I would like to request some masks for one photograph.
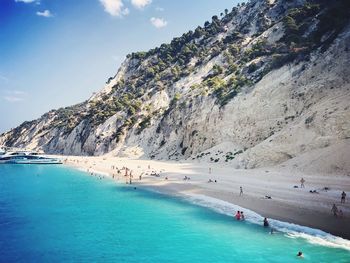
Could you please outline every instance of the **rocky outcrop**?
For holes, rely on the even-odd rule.
[[[71,107],[51,111],[35,121],[27,122],[0,136],[0,144],[44,150],[49,153],[84,155],[100,155],[105,154],[143,158],[200,160],[226,163],[238,168],[251,168],[292,163],[302,156],[319,151],[326,152],[349,150],[350,126],[350,62],[350,41],[349,4],[343,0],[330,3],[326,1],[274,1],[256,0],[234,8],[220,18],[214,16],[212,22],[187,33],[181,37],[150,51],[129,54],[115,76],[109,79],[105,87],[85,102]],[[333,171],[347,172],[348,165],[344,164]],[[327,158],[323,154],[318,161],[323,163]]]

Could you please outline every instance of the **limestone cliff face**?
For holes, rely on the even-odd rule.
[[[292,161],[312,152],[312,159],[303,159],[316,163],[350,150],[350,39],[349,4],[345,1],[274,1],[256,0],[226,11],[220,18],[214,16],[212,22],[187,33],[181,37],[150,51],[129,54],[116,75],[109,79],[105,87],[88,100],[72,107],[50,111],[37,120],[27,122],[0,136],[0,144],[43,150],[50,153],[85,155],[97,155],[108,154],[141,158],[201,160],[226,163],[238,168],[250,168],[284,164],[298,165]],[[331,171],[342,172],[350,171],[349,163],[340,157],[332,159],[336,167]]]

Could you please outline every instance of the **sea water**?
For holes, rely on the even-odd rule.
[[[350,250],[321,245],[298,236],[292,236],[285,232],[270,234],[268,230],[257,224],[236,221],[231,217],[208,208],[192,204],[185,199],[167,196],[143,190],[135,184],[130,186],[105,178],[100,180],[98,176],[91,176],[84,172],[62,166],[40,165],[0,165],[0,262],[151,262],[296,262],[350,262]],[[296,258],[297,251],[303,251],[304,259]]]

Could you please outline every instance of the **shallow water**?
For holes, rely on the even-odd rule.
[[[0,165],[0,262],[164,262],[301,262],[295,255],[300,249],[306,255],[302,262],[350,262],[350,252],[343,249],[312,244],[303,238],[291,238],[282,232],[270,236],[268,229],[247,222],[238,222],[226,215],[217,213],[207,208],[193,205],[182,199],[170,197],[117,184],[109,179],[100,180],[83,172],[61,166],[11,165]]]

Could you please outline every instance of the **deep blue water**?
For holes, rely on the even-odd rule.
[[[350,251],[311,244],[301,238],[288,238],[282,232],[271,236],[266,228],[246,222],[237,222],[230,217],[216,213],[211,210],[191,204],[183,200],[121,185],[109,179],[100,180],[83,172],[62,166],[18,165],[0,165],[0,262],[178,262],[301,262],[295,255],[300,250],[304,251],[305,257],[302,262],[350,262]]]

